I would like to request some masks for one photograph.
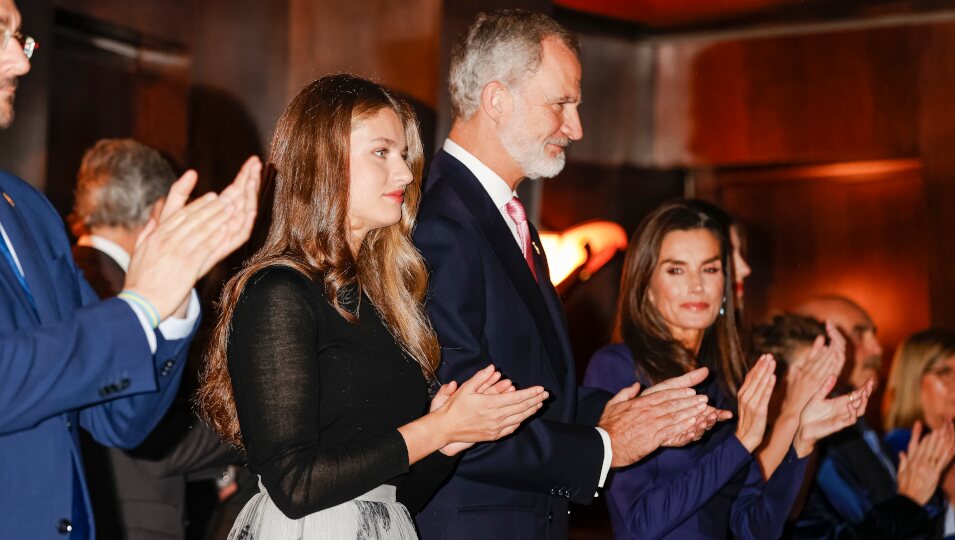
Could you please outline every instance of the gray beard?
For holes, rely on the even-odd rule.
[[[502,130],[501,139],[502,145],[509,155],[516,161],[527,178],[552,178],[561,172],[565,165],[566,157],[565,152],[561,152],[558,156],[552,157],[547,154],[543,145],[538,146],[535,141],[528,141],[521,132],[519,126],[515,127],[514,124],[509,124]]]

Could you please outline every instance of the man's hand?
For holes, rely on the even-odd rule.
[[[612,455],[611,467],[620,467],[629,465],[651,453],[665,443],[679,440],[681,436],[686,437],[686,432],[695,432],[699,423],[710,415],[706,395],[696,395],[694,390],[685,386],[693,386],[706,378],[707,372],[705,367],[682,376],[666,381],[648,389],[643,396],[637,397],[641,386],[637,384],[623,389],[608,402],[598,424],[610,436]]]
[[[190,170],[172,185],[158,222],[151,220],[137,241],[137,246],[132,256],[124,287],[148,299],[158,311],[160,321],[164,320],[187,301],[189,292],[197,280],[249,238],[256,213],[261,164],[257,157],[251,157],[245,163],[234,181],[220,194],[209,193],[188,204],[186,202],[197,180],[196,173]]]
[[[798,426],[793,443],[797,455],[801,458],[810,454],[818,441],[855,423],[860,416],[864,415],[868,400],[873,390],[874,380],[868,380],[864,386],[848,394],[829,399],[827,397],[836,384],[836,375],[830,374],[826,380],[813,396],[800,413]]]
[[[824,384],[830,375],[838,377],[846,360],[846,342],[844,337],[832,323],[827,320],[826,329],[830,343],[825,346],[825,336],[818,336],[805,360],[797,365],[791,367],[786,378],[786,391],[780,414],[782,416],[798,417],[806,406]]]

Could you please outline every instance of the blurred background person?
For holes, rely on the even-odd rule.
[[[160,423],[140,446],[131,450],[102,447],[86,435],[83,439],[84,460],[98,537],[102,539],[180,539],[186,536],[186,479],[216,478],[231,463],[242,459],[239,453],[222,443],[216,433],[192,413],[189,397],[194,389],[194,376],[186,373],[177,399]],[[78,240],[73,249],[74,259],[100,298],[115,296],[122,290],[130,258],[138,237],[150,218],[158,219],[166,194],[176,177],[171,165],[158,151],[131,139],[103,139],[86,152],[77,175],[76,202],[70,221]],[[167,372],[172,365],[165,365],[162,371]]]
[[[793,538],[920,538],[930,533],[933,525],[928,512],[922,507],[934,491],[936,482],[920,472],[924,467],[941,459],[939,436],[932,436],[925,445],[916,444],[910,451],[910,468],[898,469],[894,455],[861,416],[856,423],[821,441],[811,469],[804,503],[786,535]],[[820,327],[822,319],[831,321],[847,341],[847,358],[835,390],[836,394],[854,391],[878,375],[882,351],[871,318],[859,305],[847,298],[836,295],[825,295],[805,301],[796,311],[804,318],[788,316],[775,320],[772,327],[758,330],[754,353],[764,350],[787,350],[783,357],[794,361],[790,368],[814,345],[810,340],[813,326],[805,317],[813,318]]]
[[[779,536],[800,487],[806,461],[816,439],[853,422],[869,396],[866,390],[835,400],[824,399],[835,381],[838,362],[822,363],[815,378],[807,378],[801,385],[806,401],[792,401],[797,422],[784,444],[773,446],[765,462],[770,464],[765,473],[753,456],[763,441],[770,398],[775,384],[774,361],[766,355],[748,372],[736,327],[731,248],[727,228],[691,203],[680,201],[663,205],[646,218],[629,245],[621,287],[616,333],[622,341],[597,351],[588,366],[584,384],[614,392],[637,381],[646,386],[704,365],[712,374],[699,388],[718,407],[738,412],[738,421],[718,424],[698,442],[681,449],[662,449],[632,467],[613,472],[607,497],[616,538],[773,538]],[[776,436],[787,437],[781,429]]]
[[[955,332],[947,329],[933,328],[911,335],[897,348],[891,366],[884,401],[884,423],[887,444],[894,453],[907,453],[906,462],[912,462],[909,447],[913,439],[919,439],[923,426],[932,432],[943,430],[951,431],[955,410]],[[955,474],[951,465],[952,452],[955,452],[955,441],[946,438],[948,452],[921,472],[931,480],[941,485],[941,493],[934,494],[929,481],[921,497],[932,495],[934,504],[927,509],[936,517],[934,538],[947,538],[955,536],[955,512],[951,506],[955,498]],[[940,482],[938,474],[945,474]]]

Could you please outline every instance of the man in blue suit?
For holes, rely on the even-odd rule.
[[[414,237],[431,270],[428,309],[442,347],[441,380],[464,380],[490,361],[519,386],[544,385],[553,396],[544,410],[511,437],[472,448],[463,457],[454,474],[417,519],[422,539],[566,539],[569,502],[590,503],[611,467],[630,465],[662,445],[686,444],[714,423],[718,414],[689,389],[706,377],[705,368],[664,383],[637,397],[638,387],[627,388],[615,397],[601,391],[577,387],[571,350],[560,300],[550,282],[547,264],[535,227],[529,224],[515,189],[524,178],[554,177],[563,167],[565,146],[583,135],[577,109],[580,99],[580,67],[575,36],[546,16],[518,9],[479,15],[452,51],[450,85],[454,124],[430,171]]]
[[[247,239],[255,212],[259,164],[251,158],[232,185],[220,195],[209,194],[186,206],[186,201],[196,181],[195,173],[187,173],[171,189],[159,221],[150,223],[136,247],[121,295],[100,301],[74,264],[62,222],[50,203],[26,182],[0,172],[0,510],[0,539],[93,538],[94,532],[78,447],[78,430],[83,428],[104,445],[134,447],[151,431],[175,395],[189,341],[197,323],[198,304],[191,289],[197,278]],[[27,73],[34,42],[19,34],[20,14],[11,0],[0,1],[0,128],[10,125],[16,78]]]

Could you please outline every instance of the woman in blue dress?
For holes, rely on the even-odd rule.
[[[715,220],[690,204],[676,202],[662,206],[645,219],[630,244],[623,270],[616,333],[622,342],[598,350],[588,365],[584,384],[613,392],[639,381],[644,387],[703,365],[710,369],[711,377],[696,390],[707,394],[713,407],[735,411],[737,420],[718,424],[697,443],[681,448],[665,448],[631,467],[614,472],[606,494],[615,536],[619,539],[770,539],[779,537],[802,482],[808,456],[816,440],[854,422],[868,400],[868,388],[833,399],[826,399],[844,359],[844,342],[834,335],[830,346],[821,346],[811,363],[790,379],[771,437],[765,437],[769,402],[776,381],[772,356],[762,356],[748,372],[736,325],[732,259],[728,231]]]

